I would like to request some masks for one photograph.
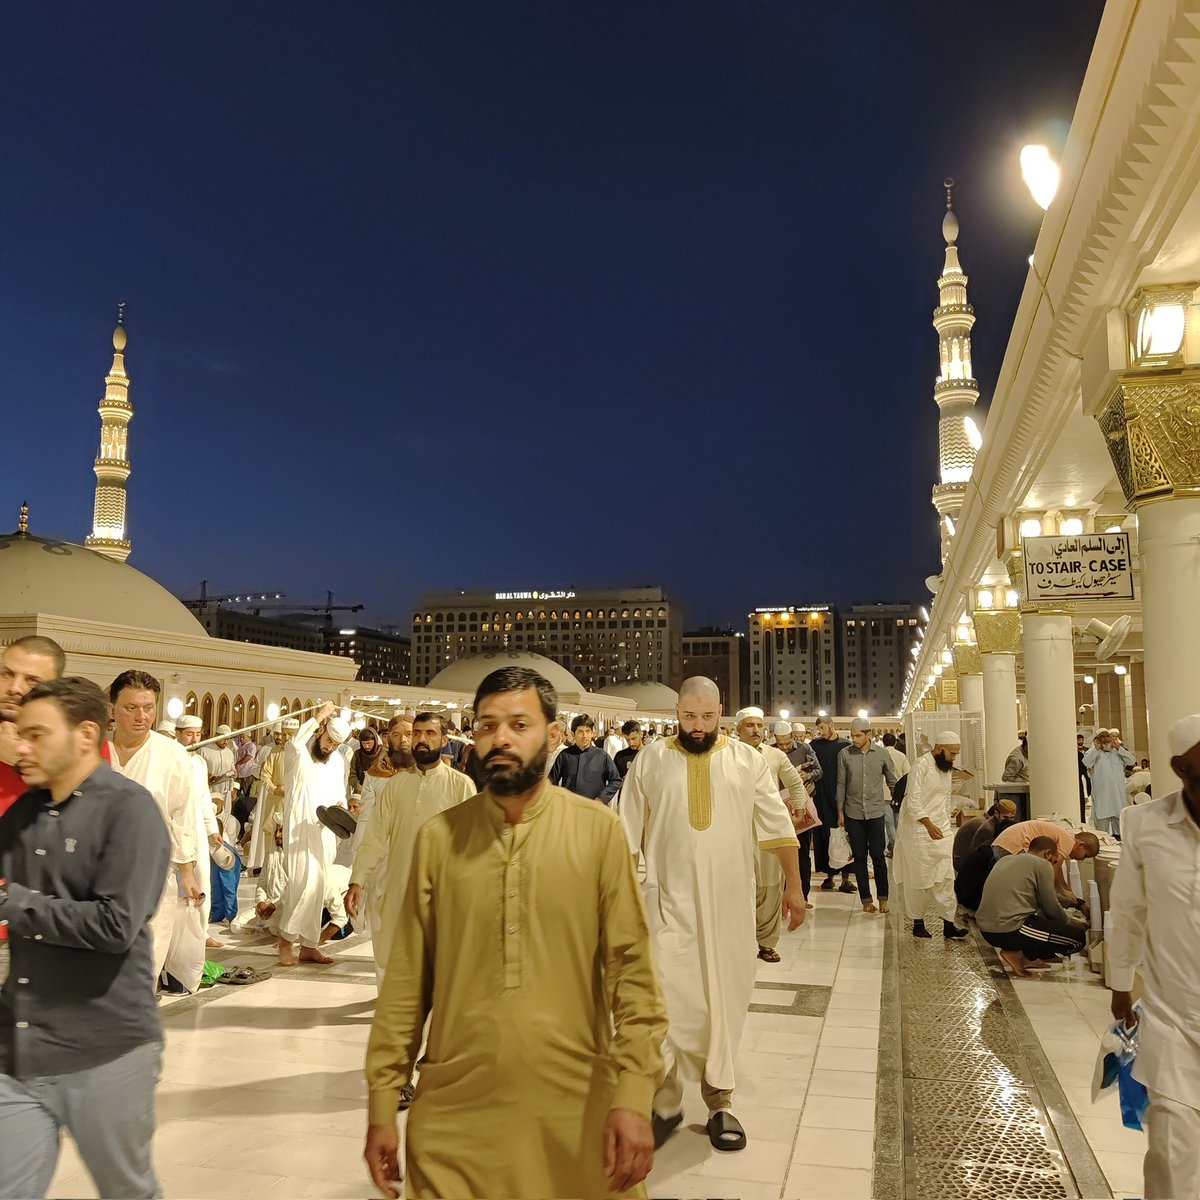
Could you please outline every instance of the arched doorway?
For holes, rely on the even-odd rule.
[[[234,700],[232,711],[232,718],[231,725],[235,730],[239,730],[247,724],[245,720],[245,705],[242,695],[237,695]]]
[[[213,719],[214,713],[214,702],[211,694],[206,694],[203,699],[201,707],[201,714],[203,725],[203,733],[205,738],[211,736],[215,728]]]
[[[247,711],[247,725],[253,725],[258,724],[260,720],[259,713],[259,702],[257,696],[252,696],[248,702]]]
[[[222,694],[217,705],[217,725],[228,725],[230,718],[230,702],[227,695]]]
[[[288,715],[290,708],[290,701],[285,697],[280,701],[279,708],[281,717]]]
[[[185,713],[188,715],[197,715],[198,705],[198,698],[194,692],[189,692],[185,701]]]
[[[294,715],[301,708],[301,702],[298,698],[294,698],[292,704],[292,711]]]

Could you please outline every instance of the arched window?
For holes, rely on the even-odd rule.
[[[259,712],[259,701],[257,696],[252,696],[248,702],[247,711],[247,724],[252,725],[259,723],[260,719]]]
[[[217,725],[229,724],[230,718],[230,701],[226,694],[222,694],[217,705]]]
[[[295,713],[301,708],[301,701],[297,698],[293,698],[292,707],[292,712]]]
[[[185,701],[185,713],[189,715],[197,715],[199,701],[195,692],[189,692]]]
[[[314,702],[310,699],[306,699],[304,707],[310,710],[314,707]]]
[[[232,713],[233,718],[231,723],[235,729],[240,729],[243,725],[247,723],[244,719],[245,713],[245,705],[242,695],[236,696],[233,704]]]
[[[203,733],[206,738],[212,735],[215,727],[213,719],[214,709],[214,702],[211,694],[206,694],[203,699],[201,707],[201,715],[203,723]]]
[[[279,707],[281,716],[285,716],[289,713],[290,707],[290,702],[285,696],[281,701]]]

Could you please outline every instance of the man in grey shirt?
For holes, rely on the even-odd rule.
[[[58,1159],[60,1128],[69,1129],[101,1197],[150,1197],[162,1195],[153,1168],[154,1092],[161,1065],[162,1033],[156,1006],[149,920],[159,901],[170,858],[170,839],[156,800],[143,787],[112,770],[100,755],[109,717],[108,698],[92,681],[66,677],[40,683],[22,700],[17,723],[17,768],[29,788],[0,819],[0,920],[8,925],[12,963],[0,1000],[0,1197],[45,1197]]]
[[[850,723],[851,745],[841,750],[837,759],[836,794],[839,826],[846,829],[854,856],[853,864],[863,909],[867,913],[887,912],[889,891],[886,856],[886,829],[885,814],[890,806],[891,791],[897,780],[891,757],[884,747],[872,745],[870,722],[862,718],[857,718]],[[869,853],[879,900],[878,909],[872,898],[867,861]]]
[[[1053,869],[1059,855],[1057,843],[1050,837],[1040,836],[1033,839],[1025,852],[1001,857],[988,876],[976,917],[978,926],[986,941],[997,948],[1003,961],[1019,977],[1027,977],[1030,965],[1059,961],[1059,955],[1080,952],[1086,940],[1086,925],[1070,920],[1059,902]]]

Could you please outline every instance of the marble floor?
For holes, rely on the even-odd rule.
[[[705,1113],[696,1088],[687,1089],[684,1125],[658,1154],[648,1185],[651,1197],[768,1200],[966,1196],[1138,1196],[1144,1135],[1123,1130],[1112,1098],[1092,1106],[1088,1087],[1107,1010],[1107,993],[1082,963],[1030,981],[1010,981],[983,943],[924,943],[914,948],[899,915],[864,915],[855,896],[816,891],[806,926],[780,940],[781,964],[762,964],[740,1051],[735,1111],[747,1129],[749,1145],[737,1154],[714,1151],[702,1129]],[[376,995],[369,942],[354,938],[334,945],[335,965],[278,971],[267,981],[243,987],[222,986],[162,1006],[167,1048],[158,1096],[157,1167],[167,1198],[368,1197],[374,1194],[361,1161],[366,1092],[360,1068]],[[986,1166],[940,1161],[941,1184],[924,1170],[911,1074],[913,1041],[936,1043],[936,1032],[979,1017],[984,997],[1006,1015],[1003,1028],[976,1021],[977,1035],[1000,1051],[1000,1060],[971,1059],[972,1067],[1004,1073],[1004,1045],[1027,1042],[1015,1083],[1036,1101],[1035,1129],[1050,1163],[1006,1193],[990,1182]],[[97,1194],[68,1137],[50,1195],[75,1198]],[[261,938],[235,937],[212,957],[237,965],[271,966],[271,947]],[[960,1121],[996,1120],[964,1102]],[[937,986],[957,988],[942,1011]],[[928,1039],[915,1018],[936,1019]],[[979,1127],[1000,1139],[1003,1125]]]

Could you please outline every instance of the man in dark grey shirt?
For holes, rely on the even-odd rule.
[[[18,769],[29,788],[0,819],[0,915],[9,928],[11,952],[10,970],[0,1000],[0,1196],[42,1197],[50,1186],[57,1162],[60,1128],[69,1129],[102,1197],[151,1197],[161,1195],[152,1164],[154,1091],[160,1069],[162,1036],[155,998],[149,921],[160,898],[171,852],[164,819],[148,790],[112,771],[99,753],[110,712],[105,694],[91,681],[68,677],[41,683],[24,698],[17,721]]]
[[[885,814],[889,807],[896,776],[891,757],[883,747],[872,745],[870,722],[863,718],[857,718],[851,722],[851,745],[842,749],[837,758],[836,796],[838,812],[838,824],[847,830],[854,857],[853,861],[861,902],[865,913],[888,912],[889,890],[886,857],[886,829]],[[872,898],[867,862],[870,854],[879,901],[878,908]]]

